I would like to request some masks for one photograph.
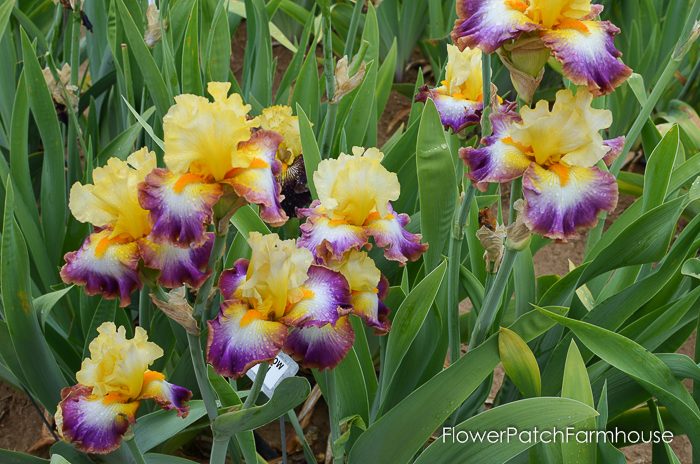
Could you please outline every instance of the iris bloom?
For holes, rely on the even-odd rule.
[[[443,125],[451,129],[456,133],[468,126],[479,123],[483,106],[483,94],[481,62],[481,50],[466,48],[461,52],[457,46],[447,44],[448,59],[445,70],[445,78],[439,87],[431,89],[426,85],[422,87],[416,97],[416,101],[425,102],[429,97],[433,100],[439,113]]]
[[[309,207],[296,210],[299,216],[308,219],[301,227],[302,234],[298,244],[312,251],[317,262],[328,262],[332,260],[342,260],[347,251],[366,247],[371,236],[378,246],[384,248],[384,254],[387,259],[403,263],[416,260],[427,248],[427,244],[420,244],[421,235],[409,233],[405,228],[409,221],[408,215],[395,213],[390,202],[399,199],[400,187],[396,174],[389,171],[381,165],[383,154],[376,148],[353,147],[353,155],[342,154],[336,159],[328,159],[320,162],[313,178],[318,197]]]
[[[275,132],[281,135],[282,139],[277,151],[277,159],[282,163],[277,179],[280,184],[283,198],[282,206],[286,214],[290,216],[294,216],[296,207],[307,207],[311,200],[311,196],[308,187],[302,151],[298,117],[293,115],[291,107],[282,105],[264,108],[259,118],[259,124],[261,129]]]
[[[168,241],[155,241],[149,214],[139,203],[138,187],[156,166],[156,155],[144,148],[128,156],[126,161],[115,158],[109,159],[106,166],[97,168],[92,172],[93,184],[75,183],[70,190],[69,208],[78,221],[91,224],[96,229],[85,240],[80,249],[66,254],[64,258],[66,263],[61,270],[61,276],[65,282],[84,286],[88,295],[100,294],[109,299],[119,297],[121,306],[128,306],[132,292],[141,286],[138,269],[141,258],[147,267],[161,271],[158,280],[161,285],[172,288],[187,284],[197,289],[207,276],[207,265],[213,239],[212,234],[204,235],[202,241],[186,249]]]
[[[257,129],[259,120],[249,118],[250,105],[245,105],[239,94],[228,95],[230,83],[212,82],[207,85],[214,102],[203,97],[187,94],[179,95],[163,120],[166,169],[158,168],[148,175],[140,190],[141,205],[149,211],[153,226],[153,235],[156,240],[169,240],[184,246],[202,241],[205,236],[206,227],[212,219],[214,206],[225,193],[225,189],[232,190],[235,198],[227,213],[246,202],[260,205],[260,217],[273,226],[280,226],[288,219],[280,205],[281,197],[279,184],[276,179],[281,169],[281,162],[275,157],[282,140],[278,133]]]
[[[564,75],[576,85],[587,86],[590,92],[596,96],[610,93],[631,74],[631,70],[619,60],[621,53],[614,47],[614,37],[620,30],[608,21],[596,20],[603,9],[601,5],[591,4],[590,0],[457,0],[458,16],[452,34],[452,39],[460,48],[477,47],[490,54],[505,45],[508,52],[513,51],[511,58],[524,69],[529,69],[533,77],[545,65],[550,50],[563,67]]]
[[[239,377],[255,364],[273,359],[282,350],[289,352],[308,367],[331,368],[338,364],[352,346],[354,334],[347,315],[353,311],[373,325],[386,329],[385,309],[378,299],[384,292],[377,288],[380,284],[379,272],[368,258],[358,260],[356,265],[338,266],[334,269],[314,264],[312,253],[307,249],[297,247],[294,240],[280,240],[276,234],[262,235],[253,231],[248,239],[252,252],[251,259],[238,259],[233,268],[223,272],[218,285],[224,299],[217,318],[209,322],[207,358],[218,373],[231,377]]]
[[[618,196],[616,180],[610,173],[595,166],[602,160],[608,163],[621,152],[624,137],[604,141],[599,132],[612,124],[611,111],[595,109],[590,106],[593,96],[584,88],[578,88],[575,97],[570,90],[559,90],[552,110],[546,101],[539,101],[534,109],[523,107],[518,114],[511,112],[500,112],[492,114],[493,135],[485,138],[481,148],[462,148],[459,154],[469,167],[469,176],[481,189],[489,182],[503,183],[522,176],[523,193],[525,198],[524,221],[532,231],[553,239],[565,239],[576,235],[577,231],[594,226],[601,211],[612,211],[616,205]]]
[[[162,373],[147,369],[157,359],[163,356],[163,350],[156,344],[148,341],[146,331],[136,326],[134,337],[127,340],[124,326],[117,329],[113,322],[105,322],[97,329],[98,335],[89,345],[90,357],[83,360],[81,368],[76,375],[79,384],[64,389],[61,393],[62,399],[58,406],[55,417],[57,429],[61,437],[83,452],[105,454],[118,448],[124,435],[136,419],[136,413],[142,400],[153,399],[165,410],[175,409],[179,417],[185,417],[189,411],[187,403],[193,394],[188,389],[166,382]]]

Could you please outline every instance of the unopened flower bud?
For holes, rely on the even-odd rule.
[[[522,250],[529,246],[531,235],[531,231],[525,223],[523,219],[523,214],[524,204],[523,200],[517,200],[512,206],[517,212],[515,221],[507,227],[506,240],[506,246],[510,249],[518,251]]]
[[[527,102],[531,102],[532,98],[544,75],[544,67],[551,53],[544,45],[538,37],[528,37],[516,40],[513,44],[503,46],[498,52],[502,62],[510,72],[512,82],[520,98]]]
[[[197,322],[193,316],[193,309],[187,301],[185,297],[185,291],[184,287],[171,290],[167,295],[167,301],[163,301],[153,294],[150,295],[153,302],[166,316],[183,327],[185,331],[193,335],[199,335],[200,331]]]

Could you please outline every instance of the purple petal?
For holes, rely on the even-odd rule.
[[[220,375],[236,378],[242,376],[250,367],[261,362],[272,360],[277,355],[284,343],[287,336],[287,326],[279,322],[265,320],[257,311],[249,310],[247,306],[235,301],[230,301],[223,304],[217,318],[208,322],[209,328],[207,354],[207,360]]]
[[[63,389],[61,393],[62,399],[58,406],[56,417],[57,428],[63,439],[85,453],[106,454],[116,450],[120,445],[123,436],[135,420],[135,415],[139,405],[138,401],[124,403],[91,396],[92,388],[78,384],[74,386]]]
[[[340,273],[321,266],[313,265],[309,268],[308,274],[309,278],[302,286],[303,298],[288,309],[280,321],[288,325],[302,327],[313,326],[319,327],[329,323],[335,323],[341,315],[346,314],[350,311],[350,290],[347,280]]]
[[[598,96],[610,93],[631,75],[632,70],[619,59],[621,53],[614,47],[614,36],[621,31],[608,21],[577,21],[576,24],[580,24],[580,28],[561,28],[544,32],[541,37],[544,44],[553,51],[556,58],[562,63],[564,75],[576,85],[587,86],[592,94]]]
[[[592,227],[598,222],[598,214],[603,211],[613,211],[617,203],[618,193],[616,179],[612,175],[597,168],[571,167],[562,167],[556,171],[545,169],[534,163],[523,175],[523,191],[526,202],[525,212],[525,222],[531,230],[546,237],[556,239],[565,239],[575,237],[579,231]],[[563,177],[560,169],[566,169]]]
[[[354,332],[347,316],[339,318],[335,325],[327,324],[321,327],[313,327],[295,328],[290,332],[283,349],[289,353],[304,366],[309,368],[328,369],[335,367],[345,356],[354,343]]]
[[[139,186],[139,200],[143,208],[149,210],[153,227],[150,235],[154,241],[167,241],[183,246],[204,241],[206,226],[211,222],[214,204],[218,201],[222,194],[221,186],[214,183],[206,183],[201,177],[190,174],[178,175],[165,169],[158,168],[153,170]]]

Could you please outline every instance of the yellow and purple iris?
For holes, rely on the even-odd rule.
[[[308,188],[300,135],[298,117],[293,115],[291,107],[283,105],[275,105],[264,109],[259,117],[259,127],[264,130],[275,132],[281,135],[282,139],[277,151],[277,158],[282,165],[277,177],[281,188],[283,209],[288,216],[294,216],[296,207],[307,207],[311,200],[311,196]]]
[[[620,30],[608,21],[601,21],[597,19],[603,9],[601,5],[592,4],[589,0],[457,0],[458,17],[452,32],[452,40],[459,48],[477,47],[490,54],[505,45],[511,49],[527,50],[523,59],[523,67],[535,76],[545,63],[549,50],[562,65],[564,75],[576,85],[587,86],[590,92],[596,96],[610,93],[631,74],[631,69],[619,60],[621,53],[614,47],[614,37]],[[539,62],[535,66],[533,60]]]
[[[118,448],[124,435],[136,419],[136,413],[142,400],[153,398],[162,409],[177,411],[178,416],[185,417],[189,411],[188,401],[193,397],[189,390],[165,381],[162,373],[147,369],[155,360],[163,356],[163,350],[156,344],[148,341],[146,331],[137,326],[133,338],[127,340],[124,326],[117,328],[113,322],[105,322],[97,329],[98,335],[89,345],[90,357],[83,360],[81,368],[76,375],[78,384],[64,389],[61,393],[62,398],[55,415],[57,430],[62,438],[80,450],[87,453],[106,454]]]
[[[341,260],[348,251],[369,246],[369,237],[373,238],[376,245],[384,249],[384,254],[387,259],[403,263],[417,260],[427,248],[427,244],[420,243],[421,235],[409,233],[405,228],[409,221],[408,215],[395,213],[390,202],[399,199],[400,187],[396,174],[389,171],[381,165],[383,154],[376,148],[353,147],[353,155],[341,153],[337,159],[321,160],[313,177],[318,197],[308,208],[297,209],[298,216],[308,219],[300,226],[302,234],[298,243],[312,251],[317,262],[326,263],[332,260]]]
[[[209,323],[207,359],[217,372],[228,377],[239,377],[255,364],[271,360],[282,350],[289,352],[307,367],[332,368],[340,362],[352,345],[355,336],[347,315],[353,312],[381,331],[387,331],[386,309],[380,299],[386,291],[379,272],[370,258],[360,256],[351,263],[344,265],[340,263],[333,268],[314,264],[312,253],[307,249],[298,247],[294,240],[280,240],[276,234],[262,235],[253,231],[248,238],[252,253],[250,260],[238,259],[233,268],[223,272],[218,285],[224,299],[217,317]]]
[[[85,240],[80,249],[66,254],[64,258],[66,263],[61,270],[61,277],[66,282],[84,286],[88,295],[100,294],[109,299],[119,297],[121,306],[129,306],[131,293],[141,286],[138,268],[141,258],[146,267],[159,270],[158,282],[165,287],[173,288],[186,284],[197,289],[208,275],[207,265],[213,241],[212,233],[204,235],[200,241],[185,248],[174,242],[155,240],[149,213],[139,202],[139,186],[156,166],[156,155],[144,148],[128,156],[126,161],[115,158],[109,159],[106,166],[97,168],[92,172],[93,184],[75,183],[70,190],[69,208],[78,221],[91,224],[96,229]]]
[[[523,193],[525,200],[524,221],[531,230],[544,236],[555,239],[566,239],[575,236],[577,232],[595,225],[600,212],[613,210],[617,204],[618,190],[615,177],[595,165],[602,161],[609,163],[620,154],[624,141],[623,137],[604,141],[599,132],[612,124],[611,111],[591,108],[593,96],[581,86],[574,95],[570,90],[562,90],[556,93],[556,100],[551,110],[547,101],[539,101],[534,109],[523,107],[519,114],[512,112],[498,112],[491,115],[494,133],[482,141],[484,146],[479,148],[461,148],[460,155],[469,167],[469,177],[480,189],[490,182],[503,183],[522,176]]]
[[[281,226],[288,218],[280,206],[281,196],[279,183],[276,178],[283,166],[276,156],[283,138],[275,132],[259,128],[259,118],[249,118],[250,105],[244,104],[241,96],[235,93],[228,95],[230,83],[210,82],[207,88],[213,99],[187,94],[177,96],[174,104],[163,119],[165,169],[155,169],[146,179],[139,192],[142,206],[149,211],[153,226],[153,234],[156,240],[169,240],[184,246],[201,241],[214,214],[214,206],[228,190],[238,198],[230,202],[229,215],[237,207],[247,202],[260,205],[260,217],[273,226]]]
[[[481,62],[481,50],[466,48],[461,51],[455,45],[447,44],[448,59],[445,70],[445,78],[438,87],[431,89],[426,85],[422,87],[416,97],[416,101],[424,102],[429,98],[433,100],[439,113],[443,125],[456,133],[471,125],[479,123],[483,109],[483,92]]]

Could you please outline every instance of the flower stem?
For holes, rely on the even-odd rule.
[[[218,410],[216,402],[216,397],[212,386],[208,379],[207,370],[199,337],[193,334],[187,333],[188,345],[197,383],[204,402],[208,417],[210,421],[215,420],[218,414]]]
[[[460,271],[462,242],[464,237],[464,228],[471,204],[475,194],[474,186],[470,183],[463,194],[459,208],[455,210],[448,251],[448,315],[447,313],[449,345],[450,363],[455,363],[459,358],[461,353],[460,344],[459,309],[459,281]]]
[[[124,441],[128,448],[136,464],[146,464],[146,461],[143,455],[133,437],[125,440]]]
[[[254,406],[261,391],[265,378],[270,366],[266,363],[260,363],[257,373],[249,394],[246,399],[243,405],[243,410]]]
[[[216,233],[208,264],[208,268],[211,273],[199,289],[194,304],[194,318],[200,317],[203,323],[207,320],[208,316],[206,309],[207,304],[216,276],[216,268],[219,262],[226,244],[226,235]]]
[[[148,332],[150,329],[151,312],[150,311],[150,302],[149,295],[150,291],[147,285],[143,285],[145,286],[140,290],[139,295],[139,305],[138,309],[139,315],[139,326]]]
[[[472,349],[476,347],[486,339],[489,330],[496,318],[507,283],[516,257],[517,251],[510,248],[506,247],[502,261],[492,285],[488,291],[484,299],[481,310],[478,315],[474,328],[469,341],[469,348]]]

